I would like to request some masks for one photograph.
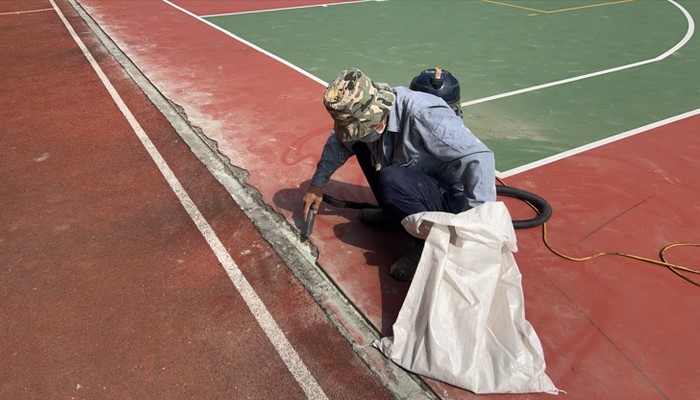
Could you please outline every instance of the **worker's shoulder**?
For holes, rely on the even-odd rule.
[[[436,111],[439,109],[443,109],[448,112],[453,112],[442,98],[426,92],[415,91],[405,87],[394,87],[393,89],[396,96],[396,109],[402,114],[417,116],[426,113],[427,110],[432,109]]]
[[[391,88],[397,97],[397,100],[401,100],[405,102],[414,103],[423,103],[430,104],[444,102],[441,98],[432,94],[425,92],[411,90],[408,87],[399,86]]]

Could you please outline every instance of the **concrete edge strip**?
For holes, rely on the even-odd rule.
[[[252,221],[261,234],[270,244],[322,309],[339,331],[374,374],[398,399],[440,399],[419,377],[406,371],[389,360],[376,350],[367,351],[370,343],[380,337],[376,330],[340,290],[316,264],[312,248],[299,240],[299,233],[281,216],[264,203],[256,189],[246,184],[242,173],[226,162],[222,156],[212,149],[183,115],[136,66],[76,0],[67,0],[111,54],[122,66],[132,79],[166,118],[199,159]]]

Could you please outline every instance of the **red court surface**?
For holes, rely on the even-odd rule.
[[[6,39],[2,40],[3,59],[18,60],[1,66],[6,80],[3,113],[8,125],[2,147],[2,262],[1,292],[3,337],[0,398],[82,397],[87,398],[301,398],[308,397],[266,337],[218,260],[53,10],[0,16]],[[184,109],[190,122],[216,143],[220,155],[247,172],[247,183],[259,192],[263,202],[294,226],[300,224],[299,203],[331,123],[319,100],[324,86],[162,1],[80,0],[81,5],[164,96]],[[694,340],[699,328],[700,291],[665,268],[615,256],[579,263],[563,260],[545,249],[539,228],[519,231],[517,261],[523,275],[527,317],[542,340],[550,378],[573,399],[694,399],[700,397],[700,348]],[[696,113],[622,140],[508,177],[506,183],[543,195],[555,209],[548,227],[550,244],[568,255],[583,256],[607,249],[657,259],[661,247],[673,242],[700,242],[700,182],[697,178],[700,118]],[[356,355],[378,354],[365,348],[367,336],[325,301],[321,310],[278,255],[292,250],[269,244],[223,187],[215,180],[165,119],[101,46],[66,0],[58,3],[235,261],[328,398],[381,398],[393,395],[381,385],[395,378],[370,355],[378,381]],[[388,265],[407,248],[400,235],[361,227],[354,212],[327,208],[318,216],[312,242],[318,249],[318,265],[380,335],[389,334],[408,286],[388,277]],[[328,190],[342,199],[371,200],[358,168],[350,164],[339,171]],[[426,378],[434,396],[446,399],[472,399],[480,396]],[[680,248],[669,251],[669,262],[697,268],[698,248]],[[219,1],[176,1],[197,15],[227,11]],[[2,2],[0,13],[51,8],[48,0]],[[514,218],[530,215],[523,205],[508,202]],[[536,399],[550,395],[493,395],[498,399]],[[409,388],[392,396],[413,398],[425,393]],[[239,2],[241,12],[250,10],[254,2]],[[344,339],[336,329],[348,331]]]

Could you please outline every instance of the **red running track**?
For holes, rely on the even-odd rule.
[[[103,84],[48,1],[3,1],[0,6],[2,99],[3,133],[0,151],[0,399],[75,398],[162,398],[306,398],[301,386],[284,363],[199,230]],[[215,180],[162,115],[120,67],[66,2],[59,1],[60,8],[154,145],[263,303],[321,390],[328,398],[392,398],[391,393],[377,380],[233,200],[229,193]]]

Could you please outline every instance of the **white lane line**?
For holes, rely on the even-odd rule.
[[[146,133],[135,118],[82,41],[53,0],[48,0],[87,59],[116,104],[127,120],[131,127],[158,167],[164,177],[226,271],[255,318],[302,389],[310,399],[327,399],[326,395],[309,371],[250,284],[246,279],[214,231],[191,199]]]
[[[287,61],[282,58],[271,53],[257,46],[210,22],[187,10],[175,4],[168,0],[163,0],[163,2],[180,11],[200,21],[249,47],[256,50],[265,55],[289,67],[307,77],[324,86],[328,86],[328,83],[310,73]]]
[[[300,9],[322,7],[326,7],[339,5],[343,5],[373,1],[384,1],[382,0],[358,0],[354,1],[351,1],[334,3],[320,4],[301,6],[282,7],[280,8],[266,9],[247,11],[227,13],[214,14],[208,15],[203,15],[199,17],[205,18],[225,16],[229,16],[249,14],[255,14],[267,12],[283,11]]]
[[[690,40],[694,33],[695,27],[694,21],[689,12],[673,0],[667,0],[672,4],[678,8],[685,16],[688,24],[688,28],[684,37],[673,47],[657,57],[625,65],[565,79],[516,90],[469,101],[460,104],[465,107],[490,101],[552,87],[566,84],[590,78],[621,71],[661,61],[673,54],[681,48]]]
[[[42,12],[49,11],[53,11],[53,8],[45,8],[43,9],[25,10],[21,11],[17,11],[0,13],[0,16],[13,15],[18,15],[25,14]]]
[[[576,155],[595,148],[654,129],[668,124],[698,115],[700,115],[700,109],[691,111],[656,122],[625,132],[594,142],[555,155],[502,172],[498,176],[501,178],[506,178],[556,161]]]

